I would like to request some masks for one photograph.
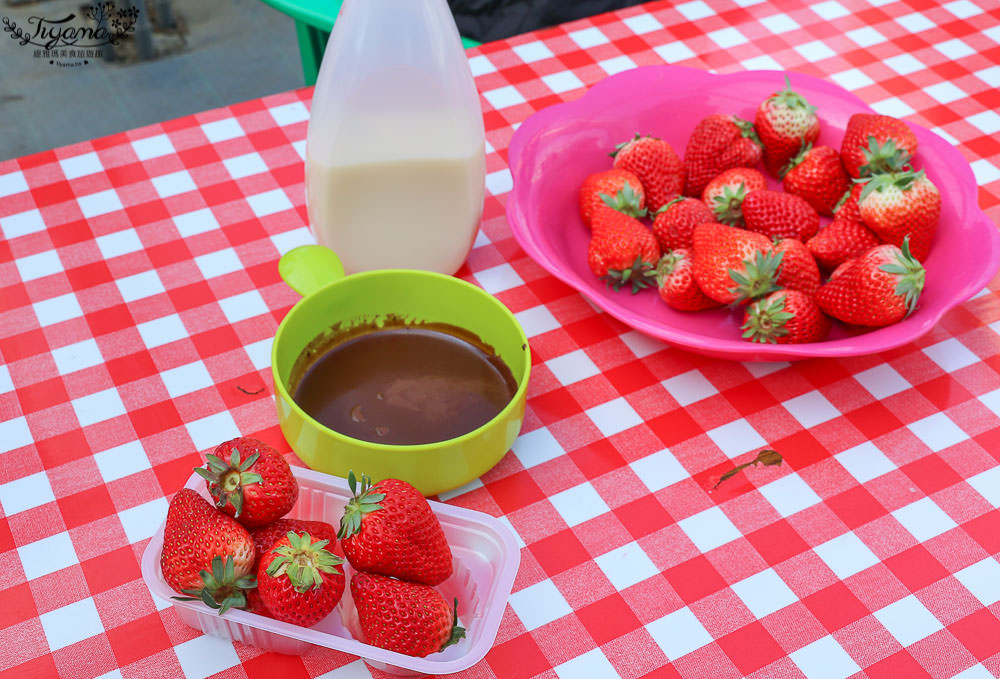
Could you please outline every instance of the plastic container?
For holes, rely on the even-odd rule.
[[[472,246],[482,214],[485,185],[485,139],[482,112],[471,71],[452,14],[445,0],[345,0],[328,42],[314,91],[306,147],[306,201],[312,230],[318,242],[338,252],[348,274],[367,270],[393,268],[424,269],[452,275],[462,266]]]
[[[306,628],[239,610],[231,610],[222,616],[199,601],[180,601],[172,599],[176,594],[163,579],[159,564],[163,540],[163,524],[154,534],[143,553],[141,568],[143,579],[153,594],[172,603],[184,623],[207,634],[257,646],[266,650],[293,655],[303,655],[315,646],[335,649],[359,656],[375,668],[397,675],[444,674],[462,671],[480,661],[492,647],[520,561],[520,551],[514,535],[503,523],[484,513],[431,501],[432,508],[440,521],[454,557],[454,574],[437,588],[447,600],[458,597],[459,622],[466,630],[466,637],[457,644],[423,658],[407,656],[363,643],[349,586],[334,612],[312,627]],[[299,484],[299,499],[287,517],[326,521],[337,527],[346,503],[351,496],[345,479],[298,467],[292,467]],[[208,499],[204,480],[193,473],[185,487],[194,489]],[[348,581],[354,572],[346,562],[344,566]]]

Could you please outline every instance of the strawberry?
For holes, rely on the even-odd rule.
[[[657,266],[656,273],[657,288],[660,298],[675,310],[694,311],[716,307],[721,305],[703,293],[694,279],[692,257],[690,250],[686,248],[679,248],[665,252]]]
[[[775,280],[782,256],[774,252],[771,240],[764,235],[717,223],[705,223],[695,227],[693,238],[693,271],[695,279],[705,295],[722,304],[736,304],[762,296],[776,289]]]
[[[206,479],[207,487],[218,508],[250,527],[266,525],[280,518],[289,511],[297,499],[298,485],[286,460],[276,449],[254,438],[239,437],[217,445],[214,454],[206,455],[207,469],[199,467],[193,470]]]
[[[458,625],[457,598],[451,605],[431,586],[358,571],[351,579],[350,589],[357,611],[365,643],[414,657],[423,657],[457,643],[465,636],[465,630]]]
[[[856,257],[872,247],[881,243],[877,236],[873,233],[860,221],[840,217],[838,213],[834,220],[806,242],[806,244],[819,266],[826,270],[831,271],[848,259]]]
[[[257,577],[260,600],[273,618],[305,627],[310,627],[329,615],[340,600],[345,589],[346,579],[342,568],[338,568],[344,561],[325,549],[328,540],[313,537],[307,532],[296,533],[290,530],[286,536],[277,541],[262,557],[258,566]]]
[[[772,293],[764,298],[750,303],[744,312],[743,338],[753,342],[785,344],[814,342],[824,340],[830,331],[831,323],[810,295],[799,290],[781,290]]]
[[[863,221],[882,241],[899,246],[908,238],[910,251],[917,260],[924,261],[928,255],[941,213],[941,197],[937,188],[926,176],[923,170],[917,172],[906,170],[888,174],[878,174],[869,179],[859,198],[859,210]]]
[[[636,134],[634,138],[617,146],[612,155],[614,168],[630,171],[638,177],[645,192],[647,205],[650,211],[656,211],[683,191],[684,178],[682,161],[670,144],[664,140],[658,138]]]
[[[916,154],[918,142],[916,136],[906,123],[894,117],[878,114],[856,113],[849,119],[841,144],[841,156],[844,168],[851,177],[858,178],[877,173],[895,172],[904,168]]]
[[[653,269],[661,254],[659,246],[650,229],[636,219],[606,206],[594,213],[592,225],[593,229],[588,246],[588,263],[593,273],[617,291],[625,284],[630,284],[633,294],[647,286],[647,273]]]
[[[725,170],[735,167],[754,167],[760,162],[762,150],[759,139],[752,123],[733,115],[717,113],[704,118],[696,125],[688,139],[683,160],[685,174],[684,195],[700,198],[710,181]]]
[[[810,294],[814,293],[820,285],[821,277],[817,263],[806,245],[797,239],[791,238],[781,238],[774,244],[774,252],[782,254],[781,265],[775,282],[779,287],[797,290]]]
[[[638,177],[632,173],[621,169],[610,169],[589,175],[582,184],[579,191],[579,208],[581,219],[587,227],[591,226],[593,212],[599,207],[609,205],[622,212],[637,217],[645,215],[645,193]]]
[[[814,297],[817,303],[826,314],[849,324],[872,327],[882,327],[899,321],[914,311],[924,286],[926,270],[909,252],[908,241],[904,240],[902,248],[891,244],[881,244],[870,249],[855,259],[848,260],[838,267],[828,281],[819,288]]]
[[[355,569],[432,585],[440,584],[452,574],[452,554],[440,524],[427,501],[419,491],[406,481],[395,479],[385,479],[373,485],[367,475],[362,474],[359,484],[352,470],[347,477],[352,496],[345,506],[338,533],[346,558]]]
[[[679,248],[690,248],[693,230],[697,224],[715,221],[715,217],[707,205],[699,199],[682,196],[674,199],[655,213],[652,224],[651,229],[662,251]]]
[[[787,193],[765,189],[750,192],[745,198],[741,207],[746,228],[773,238],[790,237],[805,241],[815,235],[819,228],[820,218],[815,209],[803,198]]]
[[[252,528],[250,534],[254,542],[257,558],[260,559],[277,541],[286,536],[289,531],[298,533],[307,532],[316,539],[326,539],[330,544],[330,550],[336,552],[339,547],[337,540],[337,529],[327,522],[298,519],[282,518],[264,526]]]
[[[160,566],[165,581],[173,590],[200,599],[210,606],[224,612],[233,606],[240,607],[245,605],[245,590],[255,586],[252,573],[255,554],[253,541],[245,528],[231,517],[217,510],[194,490],[184,488],[176,493],[169,504],[164,530]]]
[[[755,115],[755,126],[762,143],[764,165],[772,175],[778,176],[788,161],[798,153],[803,144],[811,144],[815,142],[820,132],[820,126],[815,107],[810,105],[804,97],[792,89],[787,75],[785,81],[785,89],[774,93],[760,104]]]
[[[702,200],[714,211],[714,221],[736,226],[743,226],[742,203],[746,194],[752,191],[767,188],[767,181],[764,175],[756,169],[738,167],[726,170],[709,182],[702,194]]]
[[[841,197],[833,209],[833,214],[836,219],[843,219],[851,221],[861,221],[860,211],[858,205],[860,195],[864,188],[864,183],[853,182],[846,192]]]
[[[850,179],[843,168],[839,152],[828,146],[814,146],[806,144],[796,156],[791,159],[782,172],[784,191],[803,198],[821,215],[832,215],[834,208],[851,186]]]

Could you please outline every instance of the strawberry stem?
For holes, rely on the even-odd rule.
[[[325,549],[329,540],[320,540],[313,542],[308,532],[296,533],[290,530],[287,534],[289,544],[276,547],[271,551],[277,555],[267,568],[266,573],[273,577],[287,576],[296,590],[301,593],[311,588],[316,589],[323,585],[322,573],[335,574],[339,573],[336,567],[344,561]]]
[[[337,536],[340,540],[349,537],[359,532],[363,516],[374,511],[381,509],[380,503],[385,497],[385,493],[373,492],[370,477],[363,473],[361,475],[360,488],[353,470],[349,470],[347,480],[352,496],[345,506]]]
[[[466,636],[466,630],[459,625],[457,606],[458,601],[456,596],[454,600],[453,621],[451,631],[448,639],[444,642],[439,651],[451,645],[457,644],[460,640]]]
[[[214,609],[218,610],[220,615],[226,613],[232,607],[243,608],[246,604],[246,590],[252,589],[257,586],[256,578],[252,575],[242,575],[237,579],[235,572],[235,561],[231,555],[227,555],[224,562],[221,556],[216,555],[211,562],[211,571],[202,569],[199,573],[204,587],[198,589],[185,589],[181,590],[187,597],[174,596],[173,599],[186,601],[199,600]]]
[[[238,449],[234,447],[228,463],[213,454],[206,455],[207,468],[197,467],[193,470],[208,481],[210,493],[215,501],[216,507],[222,509],[228,504],[232,504],[235,511],[234,516],[239,517],[242,512],[244,497],[244,488],[255,483],[261,483],[263,479],[258,473],[248,471],[259,458],[259,453],[255,452],[242,461]]]

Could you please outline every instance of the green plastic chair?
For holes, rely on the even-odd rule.
[[[315,84],[325,47],[343,0],[261,0],[270,6],[294,19],[296,28],[305,83],[308,87]],[[476,47],[482,43],[463,37],[462,42],[465,48]]]

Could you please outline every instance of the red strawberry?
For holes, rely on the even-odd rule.
[[[937,188],[926,176],[923,170],[917,172],[907,170],[895,173],[874,175],[867,183],[859,198],[859,210],[863,221],[877,236],[885,242],[900,246],[907,237],[910,251],[919,262],[927,258],[941,212],[941,197]]]
[[[636,219],[605,206],[594,214],[592,224],[593,231],[588,246],[588,263],[592,272],[616,290],[628,283],[634,293],[648,285],[646,273],[654,268],[660,256],[660,248],[650,229]]]
[[[817,263],[808,248],[799,240],[792,238],[782,238],[777,241],[774,247],[774,252],[782,254],[781,265],[777,276],[776,283],[779,287],[797,290],[811,295],[820,287],[821,277]]]
[[[889,244],[881,244],[870,249],[858,257],[841,264],[827,282],[815,294],[815,301],[825,313],[846,323],[871,327],[882,327],[899,321],[914,311],[924,286],[925,269],[909,252],[908,244],[905,240],[902,248]]]
[[[767,181],[764,175],[756,169],[738,167],[726,170],[709,182],[702,194],[702,200],[714,211],[714,221],[736,226],[743,226],[742,202],[748,192],[767,188]]]
[[[859,198],[864,188],[864,183],[853,182],[850,187],[841,197],[833,209],[835,219],[842,219],[852,221],[861,221],[860,211],[858,205]]]
[[[760,142],[752,123],[733,115],[718,113],[707,116],[697,124],[688,139],[683,161],[685,173],[684,195],[700,197],[710,181],[725,170],[735,167],[755,167],[760,161],[762,152]]]
[[[832,215],[834,208],[851,186],[850,179],[843,168],[839,153],[829,146],[816,146],[806,145],[788,164],[783,171],[783,187],[786,192],[804,198],[820,215]]]
[[[164,530],[160,567],[165,581],[174,590],[202,600],[208,605],[224,612],[231,606],[242,607],[246,601],[244,591],[254,586],[252,571],[255,556],[253,541],[245,528],[231,517],[217,510],[194,490],[184,488],[176,493],[169,504]]]
[[[868,229],[860,220],[842,219],[838,214],[832,222],[820,230],[817,234],[807,241],[806,245],[819,265],[827,271],[831,271],[847,260],[858,256],[869,249],[881,243],[877,236]]]
[[[298,533],[307,532],[316,539],[326,539],[330,544],[330,551],[338,552],[339,546],[337,539],[337,529],[327,522],[298,519],[281,518],[270,524],[251,529],[250,534],[254,543],[258,559],[272,547],[278,541],[287,535],[290,531]]]
[[[815,342],[825,339],[829,332],[831,325],[830,320],[823,313],[809,294],[796,290],[781,290],[772,293],[764,298],[750,303],[745,310],[742,336],[752,342],[785,344]]]
[[[711,210],[699,199],[687,197],[677,197],[655,213],[651,229],[662,251],[679,248],[690,248],[692,235],[695,225],[706,222],[714,222],[715,218]]]
[[[764,165],[772,175],[778,176],[788,161],[798,153],[803,144],[813,144],[819,136],[820,128],[815,107],[810,105],[805,98],[791,88],[790,82],[786,75],[785,81],[786,85],[785,89],[774,93],[760,104],[755,115],[755,127],[763,145],[763,155]]]
[[[743,201],[742,210],[746,228],[772,238],[793,237],[804,242],[817,233],[821,219],[815,209],[801,197],[779,191],[765,190],[757,190],[748,194]]]
[[[351,579],[350,589],[357,611],[365,643],[414,657],[424,657],[459,642],[465,635],[465,630],[458,625],[457,598],[451,605],[434,588],[424,584],[410,582],[358,571]]]
[[[586,226],[591,227],[592,213],[599,207],[609,205],[622,212],[637,217],[645,215],[645,194],[639,178],[632,173],[621,169],[610,169],[589,175],[582,184],[579,191],[579,208],[581,218]]]
[[[262,600],[258,587],[255,587],[246,591],[246,603],[243,609],[251,613],[267,617],[273,617]]]
[[[665,252],[656,269],[656,280],[660,298],[674,309],[686,311],[696,311],[720,306],[720,303],[706,296],[698,286],[694,278],[692,256],[688,248],[679,248]]]
[[[614,168],[630,171],[638,177],[646,194],[646,200],[650,211],[656,211],[682,192],[684,179],[683,166],[680,158],[670,144],[664,140],[649,136],[641,136],[636,134],[634,138],[617,146],[616,150],[612,153]]]
[[[776,289],[775,280],[782,256],[774,252],[771,240],[761,234],[726,225],[706,222],[695,227],[693,238],[693,273],[698,285],[707,296],[722,304],[735,304],[762,296]]]
[[[194,470],[205,479],[208,489],[218,508],[250,527],[266,525],[285,515],[296,502],[298,491],[298,485],[285,458],[272,447],[258,440],[244,437],[239,437],[218,445],[213,454],[206,455],[208,469],[199,467]]]
[[[353,472],[349,472],[348,482],[353,496],[346,505],[338,533],[345,555],[355,569],[433,585],[439,584],[452,575],[452,554],[438,519],[421,493],[409,483],[396,479],[385,479],[373,485],[368,477],[362,473],[360,488]]]
[[[876,173],[894,172],[903,169],[916,154],[918,144],[916,136],[906,123],[894,117],[876,114],[856,113],[849,120],[841,144],[841,156],[844,168],[851,177],[857,178]]]
[[[308,532],[296,533],[291,531],[263,555],[258,566],[257,576],[260,599],[273,618],[309,628],[330,614],[342,597],[346,582],[341,559],[325,549],[328,541],[313,537]]]

